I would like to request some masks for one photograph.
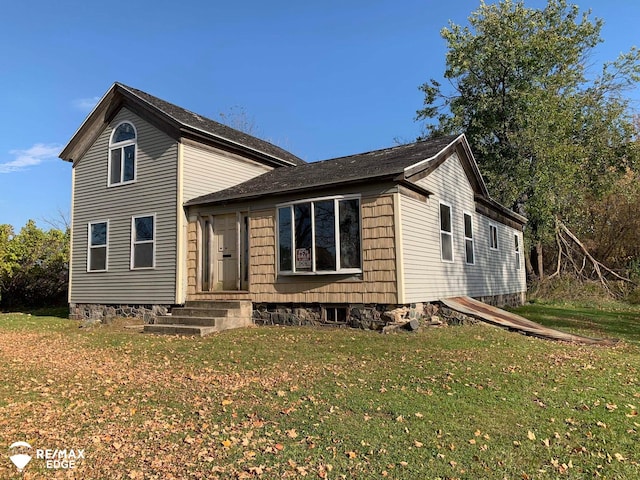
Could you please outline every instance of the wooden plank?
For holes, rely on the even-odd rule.
[[[581,336],[564,332],[543,326],[520,316],[475,300],[469,297],[455,297],[440,300],[447,307],[491,324],[539,337],[547,339],[586,344],[592,344],[611,345],[615,344],[618,340],[608,339],[599,339]]]

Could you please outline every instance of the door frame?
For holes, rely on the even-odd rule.
[[[213,293],[223,291],[213,289],[216,283],[216,244],[214,228],[214,219],[216,214],[199,214],[197,221],[197,233],[196,237],[197,261],[196,292],[202,292]],[[236,248],[237,254],[235,269],[236,274],[235,289],[230,291],[249,291],[249,275],[250,243],[249,239],[250,223],[250,217],[248,211],[239,211],[219,213],[217,215],[227,215],[235,213],[236,217]]]

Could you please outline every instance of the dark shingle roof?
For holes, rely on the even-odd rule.
[[[366,181],[370,179],[392,178],[404,172],[404,169],[426,159],[432,158],[454,141],[459,136],[444,136],[404,145],[343,157],[305,164],[299,166],[278,168],[240,184],[221,191],[195,198],[187,202],[186,205],[213,203],[252,198],[259,196],[303,190],[339,184]]]
[[[183,125],[232,142],[249,148],[295,165],[304,165],[306,162],[293,154],[275,145],[195,113],[156,97],[145,92],[125,85],[116,81],[116,85],[136,96],[156,108]]]

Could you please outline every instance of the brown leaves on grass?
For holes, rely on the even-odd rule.
[[[262,455],[279,455],[285,448],[284,440],[297,441],[300,433],[294,428],[283,430],[255,415],[240,416],[236,409],[238,402],[230,393],[253,387],[280,392],[274,386],[293,378],[290,373],[259,375],[201,365],[196,368],[170,346],[177,341],[171,338],[133,336],[117,346],[97,347],[91,343],[89,336],[0,331],[0,384],[4,385],[4,405],[0,406],[0,431],[6,442],[28,439],[34,448],[85,448],[87,457],[72,471],[76,477],[130,479],[225,478],[249,474],[252,478],[270,474],[271,467],[263,465],[243,465]],[[294,471],[299,476],[306,476],[310,471],[306,465],[296,465]],[[155,344],[168,353],[154,359]],[[13,473],[3,464],[0,468],[0,478]],[[134,349],[131,342],[150,343],[148,352],[138,344]],[[326,478],[327,465],[318,469],[319,478]],[[220,417],[227,418],[223,424],[210,421]],[[308,372],[298,368],[299,376]],[[30,470],[38,468],[35,461]]]

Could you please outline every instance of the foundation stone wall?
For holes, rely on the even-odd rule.
[[[69,318],[73,320],[89,321],[107,323],[116,318],[138,318],[143,320],[145,324],[154,323],[157,316],[166,315],[171,309],[171,305],[115,305],[93,304],[70,304],[69,309]]]

